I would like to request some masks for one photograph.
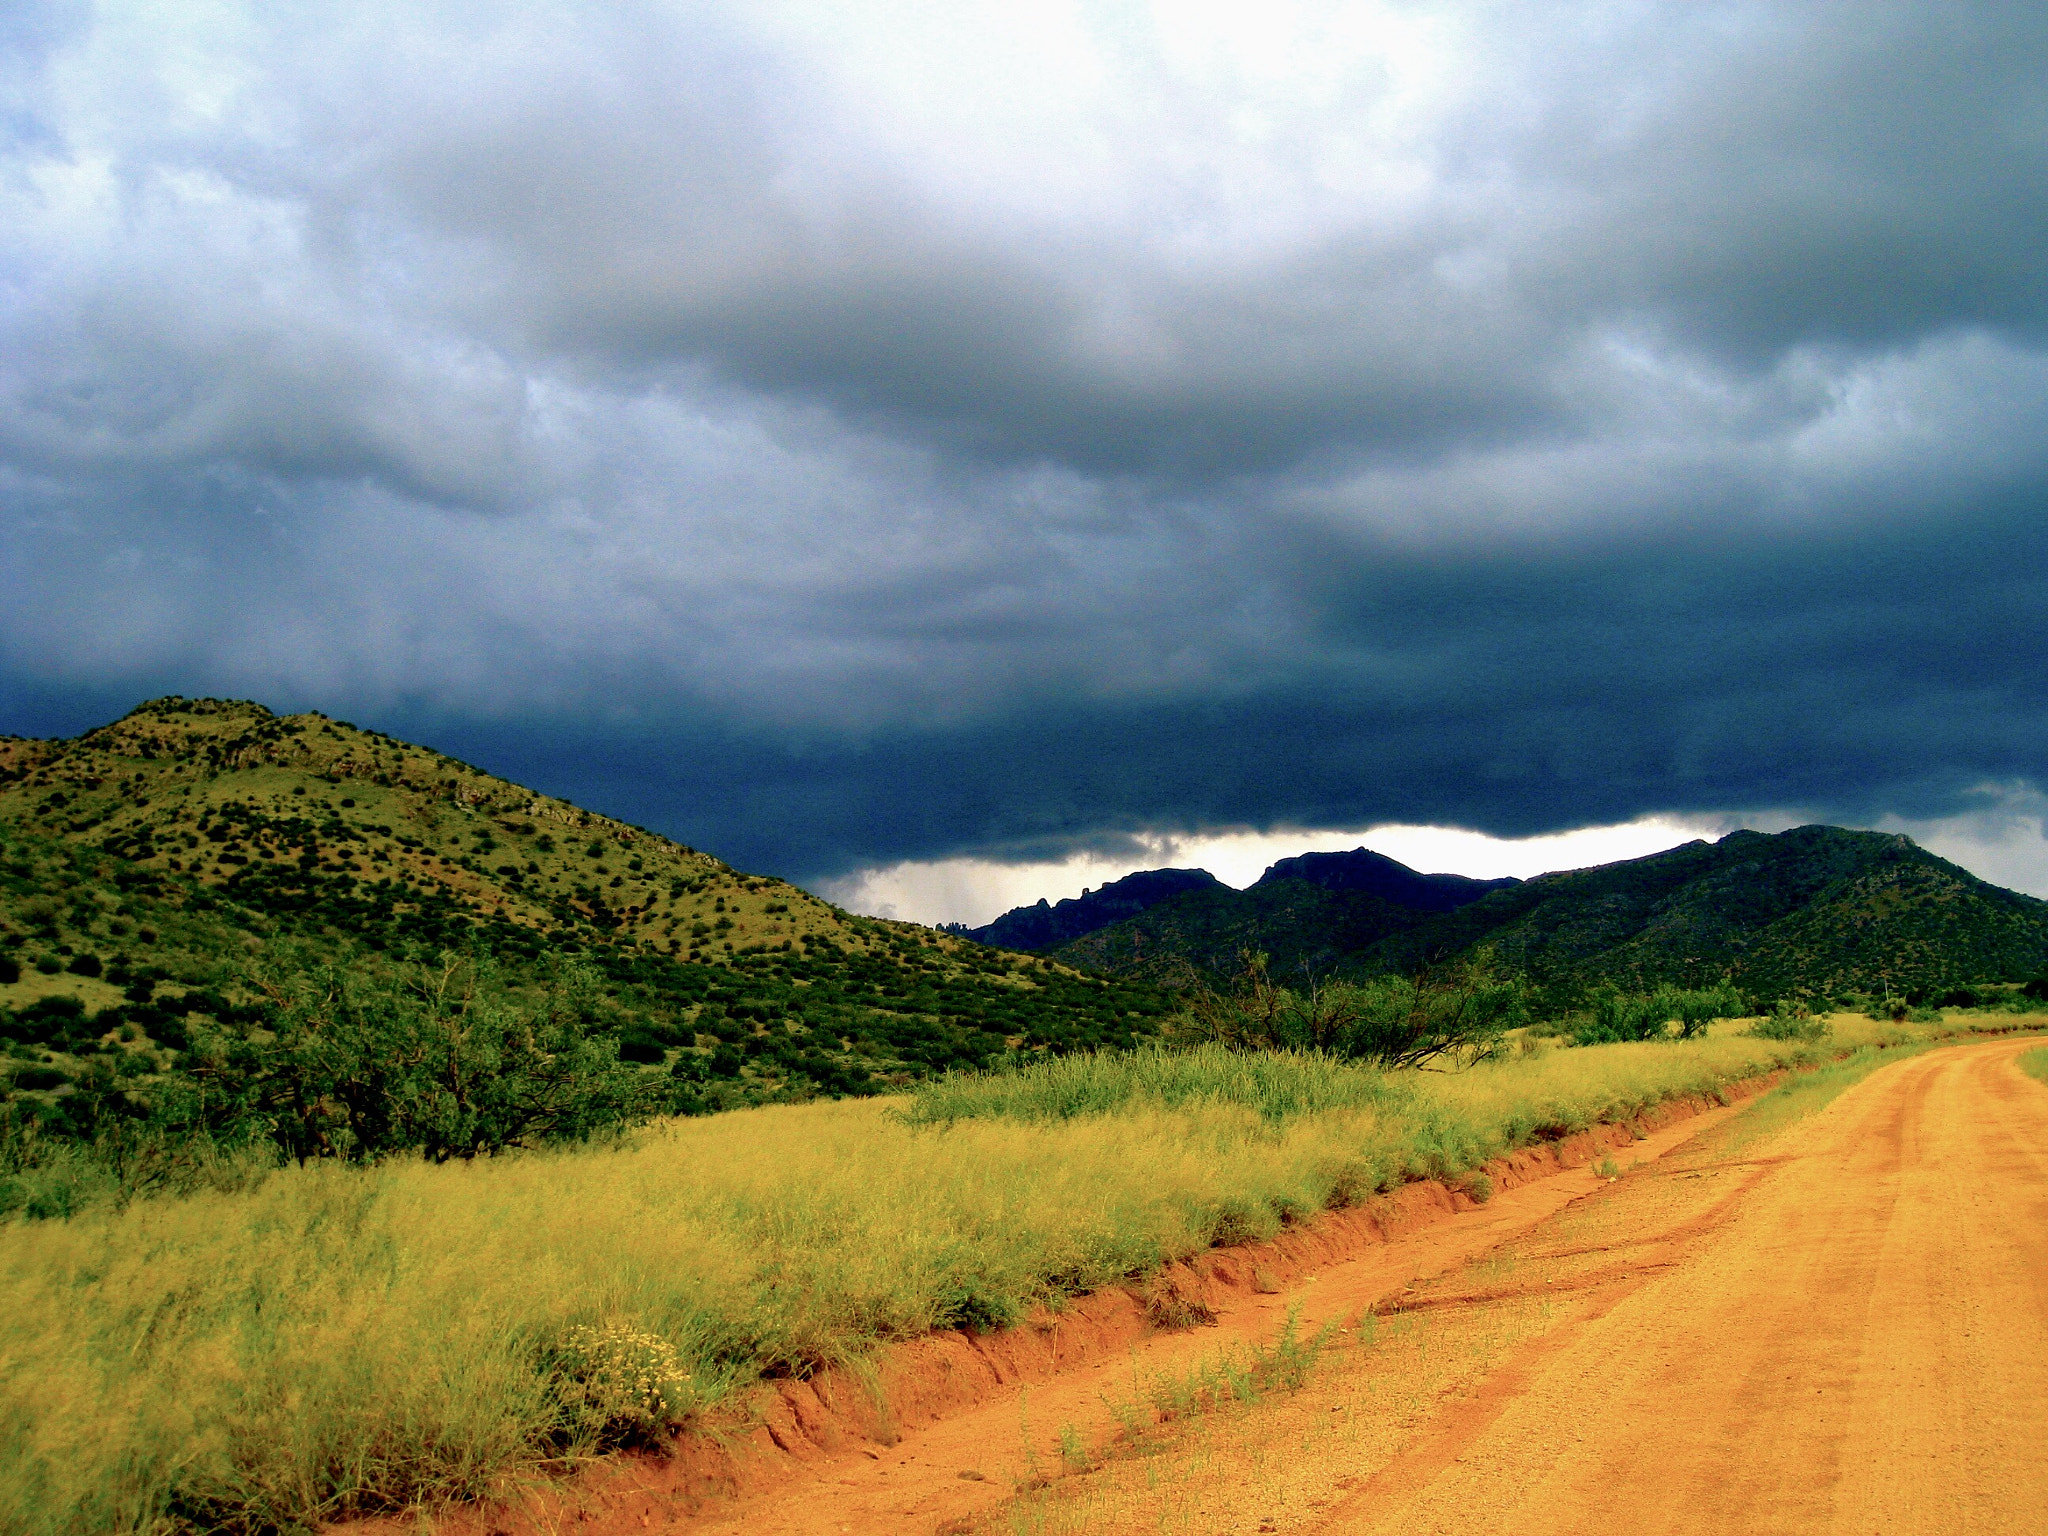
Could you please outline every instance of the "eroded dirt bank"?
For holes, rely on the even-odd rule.
[[[845,1377],[782,1385],[765,1404],[761,1426],[736,1443],[695,1442],[674,1456],[622,1459],[570,1484],[541,1488],[521,1503],[452,1511],[435,1523],[441,1533],[523,1533],[572,1529],[592,1533],[743,1528],[750,1532],[882,1532],[962,1530],[1061,1463],[1063,1447],[1103,1448],[1120,1433],[1120,1407],[1139,1395],[1138,1382],[1239,1345],[1266,1343],[1296,1314],[1303,1330],[1350,1319],[1529,1230],[1607,1183],[1591,1166],[1610,1157],[1621,1168],[1657,1158],[1735,1111],[1719,1102],[1672,1100],[1628,1125],[1611,1125],[1499,1159],[1486,1170],[1497,1192],[1485,1205],[1439,1183],[1415,1184],[1356,1209],[1329,1213],[1268,1243],[1214,1251],[1164,1273],[1144,1294],[1110,1290],[996,1335],[940,1334],[891,1351],[871,1383]],[[1207,1316],[1211,1326],[1163,1332],[1157,1322],[1175,1316]],[[1767,1087],[1775,1076],[1724,1094],[1731,1105]]]

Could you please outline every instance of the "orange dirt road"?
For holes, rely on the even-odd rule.
[[[1882,1070],[1747,1157],[1665,1172],[1664,1228],[1654,1198],[1605,1248],[1611,1286],[1505,1360],[1468,1397],[1442,1405],[1401,1450],[1289,1528],[1345,1536],[1373,1533],[1784,1532],[2048,1532],[2048,1089],[2013,1064],[2036,1040],[1938,1050]],[[1677,1180],[1716,1179],[1717,1197]],[[1681,1209],[1680,1189],[1701,1191]]]

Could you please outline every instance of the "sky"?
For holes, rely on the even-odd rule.
[[[1364,843],[1471,874],[1804,820],[1907,830],[1992,879],[2048,893],[2041,805],[2048,708],[2048,10],[2009,4],[1593,3],[530,3],[3,0],[0,57],[0,732],[69,735],[161,693],[247,697],[367,723],[876,910],[969,920],[1166,860],[1238,870],[1281,853]]]

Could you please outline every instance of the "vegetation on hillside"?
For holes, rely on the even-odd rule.
[[[1432,913],[1287,879],[1241,891],[1179,895],[1053,952],[1054,957],[1102,974],[1146,977],[1182,986],[1218,986],[1246,950],[1269,953],[1275,976],[1412,974],[1486,950],[1533,987],[1536,1012],[1552,1017],[1589,1008],[1602,988],[1636,993],[1733,985],[1756,1007],[1795,997],[1820,1006],[1896,996],[1915,1006],[1986,984],[2021,983],[2048,970],[2048,902],[1990,885],[1897,835],[1814,826],[1772,835],[1743,831],[1617,864],[1547,875],[1492,892],[1451,912]]]
[[[1180,894],[1050,951],[1052,957],[1095,974],[1141,978],[1176,990],[1191,991],[1231,978],[1244,951],[1267,954],[1274,974],[1290,977],[1366,968],[1356,961],[1392,935],[1405,933],[1430,919],[1431,914],[1369,891],[1335,890],[1297,879],[1284,879],[1237,891],[1226,887]]]
[[[944,1070],[992,1065],[1015,1054],[1128,1044],[1150,1036],[1168,1006],[1160,993],[903,924],[853,917],[779,880],[746,875],[697,850],[518,787],[433,752],[317,715],[278,717],[252,703],[165,699],[73,741],[0,740],[0,1139],[17,1165],[63,1142],[106,1141],[117,1160],[153,1138],[203,1131],[199,1162],[264,1136],[292,1155],[346,1156],[408,1147],[441,1157],[632,1123],[646,1115],[895,1090]],[[371,1072],[359,1065],[454,1035],[492,1059],[573,1060],[584,1112],[539,1114],[508,1140],[475,1117],[456,1143],[429,1128],[421,1073]]]

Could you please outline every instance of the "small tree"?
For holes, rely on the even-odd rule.
[[[1498,971],[1486,950],[1460,962],[1424,969],[1411,976],[1382,976],[1359,982],[1319,979],[1307,973],[1299,990],[1280,986],[1269,975],[1266,955],[1245,951],[1238,978],[1228,993],[1198,993],[1185,1012],[1182,1032],[1246,1048],[1312,1049],[1393,1068],[1421,1066],[1443,1061],[1468,1063],[1492,1053],[1503,1033],[1526,1019],[1525,990],[1520,980]]]
[[[1608,986],[1593,994],[1590,1014],[1574,1032],[1575,1041],[1580,1045],[1675,1038],[1690,1039],[1702,1034],[1715,1019],[1741,1017],[1744,1012],[1743,1000],[1732,986],[1724,985],[1696,990],[1664,986],[1649,992],[1627,992]]]

